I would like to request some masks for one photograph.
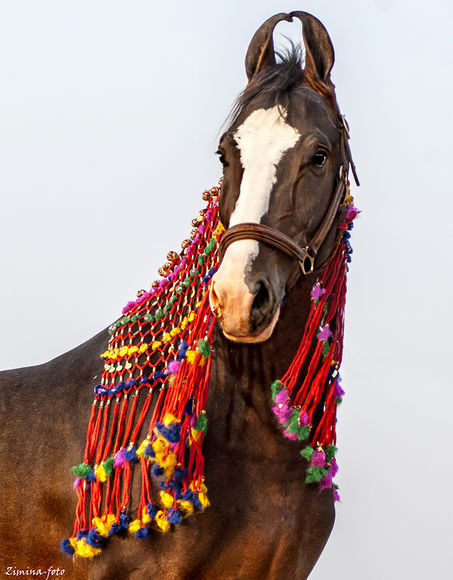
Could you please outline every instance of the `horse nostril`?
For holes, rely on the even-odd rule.
[[[252,317],[259,318],[265,312],[270,302],[270,296],[267,287],[262,281],[257,283],[258,291],[256,294],[252,305],[251,312]]]

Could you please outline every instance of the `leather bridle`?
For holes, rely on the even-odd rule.
[[[348,172],[350,166],[356,183],[360,185],[348,142],[349,138],[349,127],[344,116],[339,114],[340,129],[345,159],[340,166],[333,194],[328,207],[318,228],[308,244],[304,247],[299,246],[295,241],[282,232],[264,224],[248,222],[237,224],[226,230],[221,240],[219,250],[219,257],[221,262],[227,249],[233,242],[244,239],[252,239],[275,248],[298,261],[302,274],[307,275],[321,271],[333,258],[338,247],[338,238],[329,257],[320,264],[315,264],[318,253],[337,217],[341,217],[340,215],[348,186]]]

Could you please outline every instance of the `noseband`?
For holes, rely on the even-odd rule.
[[[316,232],[309,243],[304,247],[299,246],[295,241],[282,232],[264,224],[246,222],[234,225],[225,232],[220,243],[219,252],[221,262],[227,249],[233,242],[243,239],[252,239],[275,248],[298,261],[302,274],[307,275],[318,272],[324,268],[331,260],[335,254],[338,243],[334,244],[333,250],[325,261],[315,267],[315,262],[318,253],[330,230],[336,218],[340,215],[348,184],[348,171],[351,166],[355,181],[359,186],[359,182],[349,147],[349,128],[345,118],[342,114],[339,118],[340,122],[341,138],[346,159],[340,166],[334,191],[325,214]]]

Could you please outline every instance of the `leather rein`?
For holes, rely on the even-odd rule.
[[[299,246],[293,239],[278,230],[263,224],[248,222],[237,224],[226,230],[221,240],[219,250],[220,261],[222,261],[227,248],[234,242],[243,239],[252,239],[275,248],[298,261],[301,272],[305,275],[319,272],[333,259],[339,243],[334,244],[333,250],[323,263],[314,267],[318,252],[332,227],[336,218],[340,216],[348,184],[348,171],[350,165],[357,186],[360,185],[348,142],[349,138],[349,127],[344,116],[339,114],[341,137],[346,159],[340,166],[333,194],[328,207],[318,228],[311,240],[305,247]]]

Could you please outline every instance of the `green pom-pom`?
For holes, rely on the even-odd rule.
[[[328,354],[330,349],[330,345],[328,341],[325,341],[322,350],[322,355],[324,359]]]
[[[123,317],[122,321],[121,321],[123,325],[125,325],[129,323],[130,319],[130,317],[128,316],[124,316],[126,317]]]
[[[119,319],[117,322],[116,320],[115,326],[117,329],[121,327],[122,323],[121,319],[120,321]]]
[[[273,400],[275,401],[276,396],[278,393],[279,392],[285,388],[285,385],[278,380],[276,380],[271,384],[272,396]]]
[[[75,466],[71,467],[76,476],[82,478],[86,477],[92,470],[91,466],[83,463],[82,464]]]
[[[199,257],[198,255],[198,262],[200,266],[202,266],[206,258],[205,257],[202,253]]]
[[[319,483],[322,478],[328,473],[328,469],[320,466],[313,465],[308,468],[306,472],[306,476],[305,481],[307,483]]]
[[[196,423],[195,428],[195,430],[200,432],[205,433],[207,429],[207,419],[206,414],[202,412],[199,416]]]
[[[298,440],[302,441],[303,440],[307,439],[311,431],[311,427],[307,425],[305,425],[299,429],[298,436]]]
[[[114,458],[112,457],[104,461],[102,465],[107,476],[112,476],[113,474],[114,469],[113,468],[114,462]]]
[[[290,433],[294,434],[299,432],[299,410],[295,409],[293,409],[291,413],[290,418],[286,424],[286,430]]]
[[[189,274],[191,278],[195,278],[196,277],[198,273],[196,269],[194,269],[194,268],[190,270]]]
[[[198,346],[200,354],[205,357],[209,357],[211,354],[210,348],[208,342],[205,341],[201,339],[198,342]]]
[[[185,287],[181,284],[178,284],[176,287],[176,292],[179,294],[183,292],[184,288]]]
[[[310,460],[314,453],[314,450],[312,446],[306,446],[305,448],[300,451],[300,455],[305,459],[308,461]]]
[[[329,463],[335,456],[338,448],[333,445],[329,445],[325,447],[326,462]]]
[[[186,278],[183,283],[186,288],[188,288],[191,284],[191,280],[188,278]]]

